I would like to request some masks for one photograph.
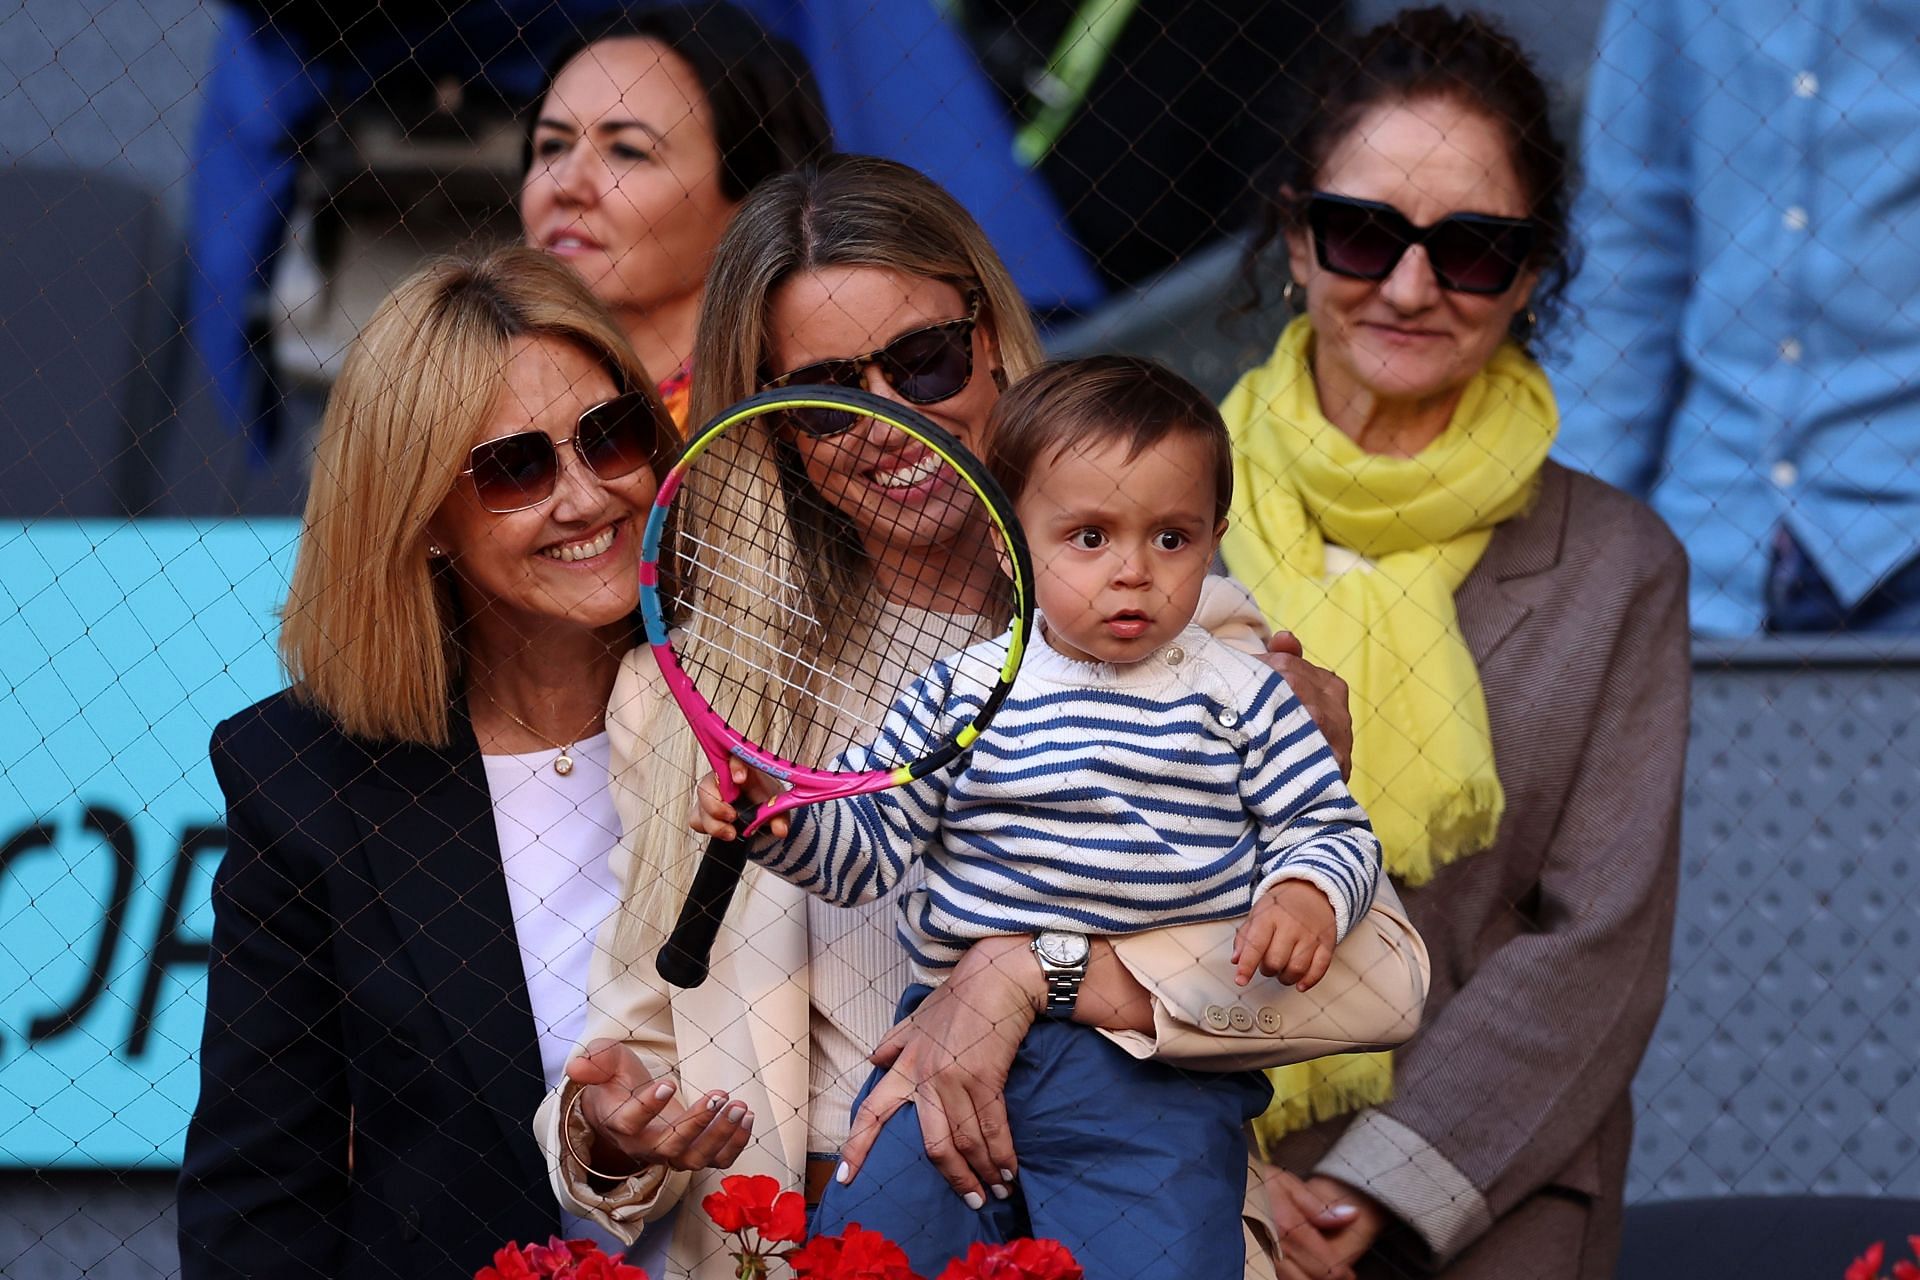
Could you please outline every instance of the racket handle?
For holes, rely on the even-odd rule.
[[[700,986],[707,980],[712,947],[748,860],[746,842],[714,839],[709,843],[672,931],[656,956],[656,970],[667,983],[686,990]],[[738,824],[743,827],[752,819],[743,805]]]

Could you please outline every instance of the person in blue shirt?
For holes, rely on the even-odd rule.
[[[1583,138],[1587,183],[1575,220],[1588,257],[1568,296],[1580,325],[1551,364],[1563,414],[1557,456],[1651,502],[1685,543],[1692,561],[1692,623],[1702,633],[1920,630],[1920,258],[1920,98],[1920,3],[1865,4],[1847,0],[1755,0],[1733,7],[1702,0],[1612,0],[1604,22],[1589,89]]]

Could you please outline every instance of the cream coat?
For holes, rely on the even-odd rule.
[[[682,1098],[717,1088],[746,1103],[757,1120],[751,1144],[729,1170],[689,1174],[656,1169],[598,1195],[567,1150],[559,1129],[576,1088],[565,1083],[544,1101],[534,1123],[560,1203],[631,1241],[649,1223],[681,1204],[669,1248],[669,1275],[697,1280],[732,1280],[735,1265],[698,1203],[728,1173],[766,1173],[798,1188],[806,1157],[809,1023],[807,902],[804,892],[751,867],[715,945],[710,980],[693,991],[672,989],[655,974],[651,955],[623,954],[618,915],[603,926],[590,977],[587,1042],[606,1037],[627,1042],[654,1073],[680,1081]],[[1373,909],[1339,948],[1334,969],[1306,995],[1264,978],[1238,989],[1231,979],[1232,922],[1186,926],[1112,939],[1117,955],[1155,999],[1155,1034],[1113,1033],[1110,1037],[1134,1054],[1215,1070],[1259,1068],[1404,1042],[1417,1028],[1429,977],[1427,952],[1384,880]],[[644,817],[637,793],[621,783],[645,768],[659,718],[679,715],[648,649],[628,655],[612,697],[608,727],[613,750],[616,801],[624,830],[635,830]],[[626,884],[632,855],[623,842],[613,855],[615,874]],[[1272,1274],[1263,1254],[1253,1249],[1248,1275]],[[1248,1212],[1263,1221],[1264,1202],[1250,1194]],[[589,1136],[576,1126],[574,1145],[585,1152]]]

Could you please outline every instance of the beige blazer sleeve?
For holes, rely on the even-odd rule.
[[[1405,1042],[1417,1031],[1430,977],[1428,951],[1408,919],[1391,884],[1383,879],[1370,910],[1337,948],[1331,969],[1318,985],[1303,993],[1272,978],[1257,976],[1245,988],[1235,985],[1231,959],[1235,921],[1213,922],[1175,927],[1111,939],[1116,955],[1153,998],[1155,1032],[1102,1032],[1131,1054],[1206,1070],[1262,1069],[1334,1054],[1389,1048]]]
[[[755,1120],[751,1143],[729,1170],[689,1173],[655,1168],[608,1188],[595,1186],[570,1153],[560,1125],[572,1122],[574,1147],[584,1155],[588,1136],[572,1110],[577,1087],[566,1081],[543,1101],[533,1122],[557,1200],[569,1211],[599,1223],[623,1241],[633,1242],[645,1226],[681,1204],[669,1245],[669,1274],[703,1280],[729,1280],[734,1273],[724,1240],[697,1205],[729,1173],[765,1173],[798,1188],[805,1159],[807,1067],[806,915],[804,895],[782,881],[750,871],[716,940],[708,982],[686,992],[669,987],[655,972],[645,932],[625,920],[625,904],[602,924],[591,966],[585,1043],[615,1038],[636,1051],[651,1073],[678,1081],[683,1101],[717,1088],[748,1105]],[[686,763],[657,758],[653,749],[679,715],[646,648],[626,657],[608,711],[614,794],[624,836],[611,858],[620,885],[635,884],[636,834],[648,827],[636,782],[650,767],[686,769]]]
[[[1131,1054],[1206,1070],[1256,1069],[1284,1065],[1325,1055],[1391,1047],[1406,1042],[1418,1028],[1430,976],[1428,953],[1391,886],[1383,877],[1373,907],[1337,949],[1332,970],[1310,992],[1302,993],[1271,978],[1257,977],[1245,988],[1235,985],[1231,958],[1235,920],[1180,926],[1109,939],[1119,959],[1151,995],[1155,1012],[1155,1033],[1102,1032]],[[1205,583],[1194,620],[1223,642],[1254,654],[1263,653],[1271,629],[1246,588],[1231,577],[1215,574]]]

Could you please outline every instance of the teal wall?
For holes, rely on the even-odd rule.
[[[298,531],[294,519],[0,522],[0,1167],[132,1167],[176,1164],[196,1088],[212,872],[223,849],[222,805],[205,752],[212,725],[283,684],[273,645]]]

